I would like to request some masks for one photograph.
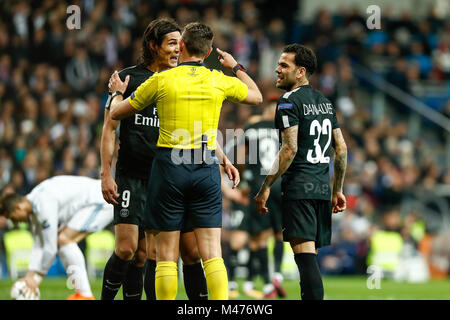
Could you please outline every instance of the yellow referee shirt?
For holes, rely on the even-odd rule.
[[[153,103],[156,103],[160,125],[157,146],[171,148],[192,149],[201,147],[201,136],[206,133],[208,137],[208,149],[216,150],[216,138],[218,125],[222,104],[225,99],[235,102],[241,102],[247,97],[248,89],[246,85],[237,78],[224,75],[221,71],[207,69],[200,62],[185,62],[174,68],[155,73],[135,90],[129,98],[130,105],[138,111]]]

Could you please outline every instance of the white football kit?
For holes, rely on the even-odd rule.
[[[34,239],[33,247],[30,259],[29,270],[33,270],[41,273],[46,274],[58,250],[58,233],[64,226],[78,231],[90,233],[102,230],[113,221],[113,205],[107,203],[102,196],[101,187],[101,181],[87,177],[75,176],[55,176],[44,181],[35,187],[26,197],[32,203],[33,213],[30,218],[30,222]]]

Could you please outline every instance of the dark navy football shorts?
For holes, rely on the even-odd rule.
[[[114,217],[113,224],[133,224],[139,226],[139,236],[140,238],[144,237],[144,232],[142,228],[147,192],[148,178],[140,178],[130,177],[125,174],[118,171],[116,174],[115,180],[118,187],[118,192],[120,195],[117,199],[119,204],[114,206]]]
[[[307,240],[315,241],[316,248],[330,245],[331,241],[331,226],[332,218],[331,201],[314,199],[299,199],[297,200],[284,200],[282,203],[282,218],[284,231],[283,232],[283,237],[284,241],[289,241],[296,238]]]
[[[144,220],[145,229],[152,229],[164,231],[182,230],[183,222],[189,221],[191,228],[222,228],[222,204],[221,181],[219,166],[213,151],[209,151],[209,160],[205,163],[199,163],[198,159],[194,159],[194,150],[187,150],[163,148],[158,148],[152,167],[148,190],[147,210]],[[183,161],[173,162],[173,152],[178,160],[182,157]]]

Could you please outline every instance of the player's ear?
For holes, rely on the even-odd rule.
[[[299,67],[298,68],[296,74],[296,78],[299,79],[304,78],[302,77],[306,77],[306,68],[301,66]]]
[[[23,210],[25,206],[25,205],[23,201],[18,202],[15,206],[15,211]]]
[[[179,44],[179,48],[180,52],[184,50],[185,46],[185,44],[183,40],[181,39],[180,38]]]
[[[150,49],[155,52],[156,50],[156,46],[154,41],[152,39],[149,43]]]
[[[210,47],[207,53],[204,58],[205,59],[210,55],[212,51],[212,47]]]

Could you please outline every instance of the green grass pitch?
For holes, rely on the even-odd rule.
[[[450,300],[450,279],[444,280],[434,280],[424,283],[413,284],[411,283],[401,283],[385,279],[382,280],[379,289],[368,289],[366,285],[367,278],[363,276],[341,276],[337,277],[324,277],[325,300],[330,300],[438,300]],[[67,288],[66,283],[66,278],[62,277],[50,277],[43,280],[40,288],[41,294],[41,300],[65,300],[73,291]],[[299,299],[300,295],[299,284],[297,280],[285,280],[284,286],[288,293],[286,300],[294,300]],[[0,280],[0,300],[10,300],[9,291],[13,281],[6,279]],[[91,279],[91,284],[94,295],[98,300],[100,296],[102,279]],[[180,278],[177,299],[183,300],[187,299],[181,278]],[[238,299],[243,300],[248,300],[251,298],[241,293]],[[256,284],[256,289],[260,289],[262,286],[261,280],[257,279]],[[122,299],[121,291],[117,294],[117,299]],[[145,292],[142,298],[145,299]],[[242,281],[239,286],[242,287]]]

